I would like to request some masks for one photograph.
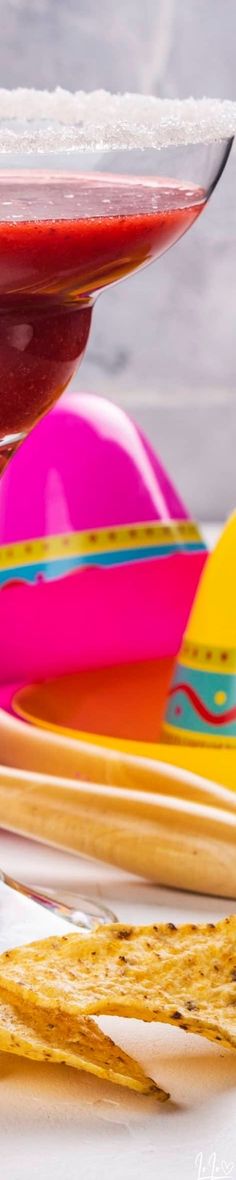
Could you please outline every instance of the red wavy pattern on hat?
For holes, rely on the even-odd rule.
[[[183,681],[172,687],[169,692],[169,697],[173,697],[182,691],[187,696],[195,711],[203,720],[217,727],[219,727],[236,720],[236,705],[229,710],[217,715],[209,710],[204,704],[204,703],[192,687]]]

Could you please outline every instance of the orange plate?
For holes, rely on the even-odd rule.
[[[103,735],[109,738],[154,743],[158,742],[168,688],[172,673],[173,661],[166,659],[85,671],[63,676],[25,687],[17,692],[13,701],[13,709],[16,715],[30,722],[68,735],[79,736],[83,733],[94,735]]]

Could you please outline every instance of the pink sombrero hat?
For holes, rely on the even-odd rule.
[[[190,519],[174,487],[144,435],[123,410],[105,399],[83,394],[65,396],[49,416],[40,422],[16,454],[2,480],[0,488],[0,622],[1,678],[3,682],[29,681],[79,669],[175,655],[179,647],[206,554],[198,528]]]

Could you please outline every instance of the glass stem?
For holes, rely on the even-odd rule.
[[[62,901],[55,898],[54,893],[38,890],[17,881],[0,869],[0,881],[12,889],[47,909],[54,914],[83,929],[92,931],[97,925],[117,922],[116,915],[106,907],[82,897],[78,896],[76,906],[69,904],[66,900]]]
[[[6,436],[0,443],[0,477],[2,476],[10,460],[14,454],[20,444],[23,440],[26,434],[22,433],[21,434],[13,435]]]

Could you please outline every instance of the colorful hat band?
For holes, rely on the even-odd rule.
[[[187,741],[202,740],[225,744],[225,740],[231,741],[236,739],[236,679],[235,672],[223,670],[213,671],[191,666],[182,662],[177,665],[169,695],[167,712],[163,731],[167,737],[175,737],[176,742],[183,739]],[[235,652],[231,652],[228,657],[235,658]]]
[[[124,565],[148,559],[164,557],[179,553],[198,553],[206,550],[197,525],[190,521],[164,523],[148,522],[115,528],[77,532],[27,541],[0,547],[0,588],[15,583],[31,584],[58,579],[81,568],[92,567],[110,568],[115,565]]]
[[[198,668],[204,671],[210,672],[215,671],[220,672],[236,672],[236,648],[217,647],[208,643],[207,645],[199,644],[188,639],[184,639],[179,658],[181,665]]]

